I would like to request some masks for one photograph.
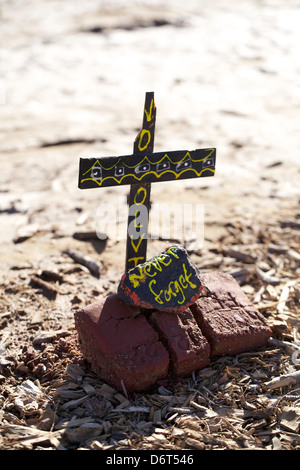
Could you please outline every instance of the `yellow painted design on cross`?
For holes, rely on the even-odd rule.
[[[152,99],[150,104],[150,108],[148,112],[145,108],[144,111],[146,115],[147,122],[150,122],[152,118],[152,112],[154,100]]]
[[[133,236],[130,237],[131,241],[131,244],[135,252],[136,253],[137,253],[141,243],[145,236],[145,233],[143,233],[141,237],[139,239],[138,243],[135,245],[133,241]]]
[[[144,151],[149,145],[151,141],[151,133],[149,130],[143,129],[142,130],[139,137],[138,148],[140,152]],[[145,144],[142,147],[142,143],[145,135],[147,136],[147,140]]]
[[[110,176],[104,178],[100,181],[98,181],[92,178],[86,178],[81,180],[81,184],[85,181],[92,181],[101,186],[104,181],[111,178],[112,179],[118,184],[121,184],[122,180],[127,177],[132,177],[138,181],[142,181],[142,179],[146,176],[150,174],[154,174],[159,180],[164,173],[171,173],[175,175],[175,179],[178,179],[184,172],[189,171],[193,171],[199,178],[204,171],[208,171],[215,174],[215,170],[210,168],[205,168],[198,172],[193,168],[188,168],[183,170],[179,173],[177,173],[172,170],[167,170],[159,174],[158,173],[154,171],[150,171],[146,173],[139,178],[135,174],[131,174],[125,175],[121,178],[119,180],[114,177]]]
[[[136,193],[134,197],[134,204],[139,205],[139,204],[143,204],[147,196],[147,192],[146,188],[142,187],[140,187]],[[142,200],[138,202],[137,199],[137,198],[142,191],[144,194],[143,198]]]

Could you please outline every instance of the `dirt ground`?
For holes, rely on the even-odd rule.
[[[0,244],[0,449],[250,449],[287,450],[300,449],[299,323],[300,275],[300,202],[299,115],[300,99],[299,76],[300,5],[297,0],[191,1],[114,1],[2,0],[0,7],[0,107],[1,111],[0,134]],[[77,188],[79,156],[126,155],[132,153],[133,143],[141,124],[146,91],[154,91],[157,109],[155,151],[217,147],[216,175],[211,178],[152,184],[151,203],[204,205],[204,238],[201,244],[189,230],[177,241],[185,245],[201,272],[216,270],[232,273],[274,330],[273,339],[264,349],[235,357],[213,358],[210,366],[189,378],[160,385],[153,391],[131,395],[118,393],[90,372],[77,349],[74,311],[99,296],[115,292],[124,269],[128,187],[81,191]],[[114,238],[96,210],[103,203],[119,209],[119,240]],[[97,263],[101,270],[99,278],[65,252],[73,249]],[[148,242],[148,257],[158,254],[170,241],[161,236]],[[108,240],[100,240],[94,232],[108,232]]]

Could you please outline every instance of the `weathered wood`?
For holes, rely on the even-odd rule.
[[[266,388],[270,389],[274,389],[287,386],[296,384],[296,383],[300,382],[300,371],[296,371],[291,373],[282,375],[274,378],[264,384]]]
[[[79,189],[97,188],[142,183],[149,183],[213,176],[215,171],[215,166],[216,148],[208,148],[206,149],[184,150],[150,153],[149,149],[138,154],[119,156],[84,158],[80,158],[79,177]]]
[[[138,184],[134,181],[135,184],[131,184],[129,200],[128,229],[126,251],[126,259],[125,270],[126,272],[135,267],[138,263],[146,261],[148,227],[150,204],[151,182],[143,182]],[[146,149],[148,154],[152,154],[154,147],[154,139],[156,115],[156,109],[153,92],[146,93],[143,118],[143,125],[135,140],[133,149],[134,153],[142,163],[135,167],[135,172],[144,171],[149,172],[149,167],[142,155]],[[143,215],[143,223],[136,221]],[[135,233],[130,233],[132,225]],[[140,214],[143,209],[143,214]]]
[[[156,112],[153,92],[147,92],[145,98],[142,128],[134,141],[133,155],[86,158],[81,158],[79,165],[79,176],[78,185],[80,189],[101,188],[110,186],[131,185],[129,199],[128,229],[126,251],[126,262],[125,271],[135,268],[139,264],[146,261],[146,257],[150,203],[151,182],[171,181],[192,178],[213,176],[215,171],[216,148],[170,151],[153,153]]]

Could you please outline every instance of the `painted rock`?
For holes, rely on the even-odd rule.
[[[252,350],[265,345],[268,339],[272,334],[272,330],[267,324],[262,314],[256,310],[254,306],[248,298],[234,278],[229,274],[217,272],[203,274],[202,279],[205,288],[198,299],[195,304],[190,307],[195,318],[202,332],[207,339],[210,345],[212,355],[235,355],[239,353]]]
[[[147,321],[143,315],[139,315],[139,310],[135,307],[125,304],[115,293],[106,297],[98,300],[75,313],[75,324],[77,331],[81,350],[84,357],[91,365],[92,370],[100,377],[118,390],[122,390],[122,380],[128,392],[145,390],[167,375],[169,366],[169,354],[159,339],[158,334]]]
[[[141,308],[177,313],[178,314],[183,312],[191,305],[195,303],[199,296],[202,288],[202,284],[198,268],[193,264],[184,247],[180,245],[172,245],[157,256],[142,264],[138,265],[123,275],[118,288],[118,294],[121,299],[128,304],[137,306]]]

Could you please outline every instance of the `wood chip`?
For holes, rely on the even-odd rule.
[[[150,412],[150,408],[146,406],[130,406],[128,409],[124,410],[121,411],[126,412],[137,412],[148,413]]]
[[[16,236],[13,241],[16,245],[17,244],[21,243],[32,237],[39,232],[40,228],[38,224],[29,224],[25,226],[18,229]]]
[[[44,431],[26,426],[13,424],[2,424],[2,430],[4,434],[10,441],[19,441],[26,442],[27,445],[30,445],[44,442],[49,440],[54,437],[61,437],[61,431],[53,432]]]
[[[66,368],[66,373],[71,377],[77,381],[79,383],[81,383],[82,379],[85,374],[85,370],[80,366],[77,364],[68,364]]]
[[[197,440],[199,439],[190,438],[192,437],[187,437],[185,440],[186,445],[194,449],[201,450],[202,450],[206,447],[205,446],[204,442]]]
[[[62,430],[71,427],[77,427],[81,426],[81,425],[89,422],[93,422],[93,419],[90,417],[78,418],[72,417],[71,419],[65,418],[58,422],[55,426],[55,430]]]
[[[227,256],[229,256],[237,259],[238,260],[244,262],[242,263],[247,263],[251,264],[255,263],[256,259],[256,258],[246,253],[240,251],[236,249],[227,249],[226,252]]]
[[[82,386],[83,389],[87,395],[91,395],[95,393],[96,389],[91,384],[87,383],[83,383]]]
[[[169,411],[181,414],[190,414],[194,412],[194,410],[193,408],[185,407],[175,407],[171,406],[167,408]]]
[[[256,271],[260,278],[265,282],[269,284],[276,285],[280,283],[280,279],[276,277],[272,276],[272,274],[270,274],[274,271],[272,270],[269,272],[265,272],[260,269],[261,268],[256,267]]]
[[[197,411],[202,411],[207,412],[208,410],[208,408],[201,405],[191,400],[190,403],[190,405],[194,407]]]
[[[51,330],[47,331],[41,331],[34,337],[33,342],[34,345],[38,345],[44,343],[52,342],[57,339],[59,338],[66,337],[70,335],[70,332],[65,330]]]
[[[32,276],[30,282],[31,286],[36,287],[42,289],[42,292],[51,299],[55,299],[58,293],[58,289],[55,285],[45,281],[36,276]]]
[[[279,376],[272,379],[264,384],[266,388],[270,389],[270,390],[278,388],[295,384],[299,382],[300,382],[300,371],[299,371]]]
[[[300,350],[300,345],[286,341],[282,341],[275,338],[269,338],[268,341],[269,344],[274,346],[277,347],[284,347],[289,349],[293,351],[296,350]]]
[[[152,420],[154,423],[158,423],[161,422],[161,411],[162,410],[158,409],[156,411],[155,409]]]
[[[280,425],[285,429],[291,432],[297,432],[299,431],[300,423],[300,410],[299,408],[293,407],[288,406],[283,408],[282,413],[280,417]]]
[[[85,392],[83,391],[78,390],[74,391],[70,390],[56,390],[55,395],[65,399],[76,399],[81,398],[85,396]]]
[[[102,424],[97,423],[93,422],[87,422],[78,427],[74,428],[66,428],[64,435],[64,438],[71,442],[78,442],[89,439],[94,438],[102,433],[103,429],[103,428]]]
[[[105,383],[98,389],[97,393],[108,399],[111,398],[117,393],[115,389],[107,384]]]
[[[278,312],[279,313],[283,313],[285,309],[286,303],[288,299],[290,291],[290,287],[291,287],[290,283],[286,283],[283,288],[280,296],[277,308]]]
[[[65,250],[64,253],[66,254],[76,262],[86,267],[92,274],[98,278],[100,277],[101,269],[101,267],[99,263],[97,263],[88,256],[81,253],[77,250],[72,250],[68,249],[70,250]]]
[[[272,440],[272,449],[275,450],[281,450],[282,448],[281,442],[279,438],[276,436],[274,436]]]
[[[293,228],[299,229],[300,227],[300,223],[295,221],[282,221],[281,223],[281,227],[284,228],[288,227]]]
[[[61,405],[61,410],[66,410],[71,408],[75,408],[77,406],[82,404],[88,397],[87,395],[80,398],[69,401],[68,402]]]
[[[296,328],[300,328],[300,319],[291,317],[288,317],[287,320],[287,322],[291,325]]]

